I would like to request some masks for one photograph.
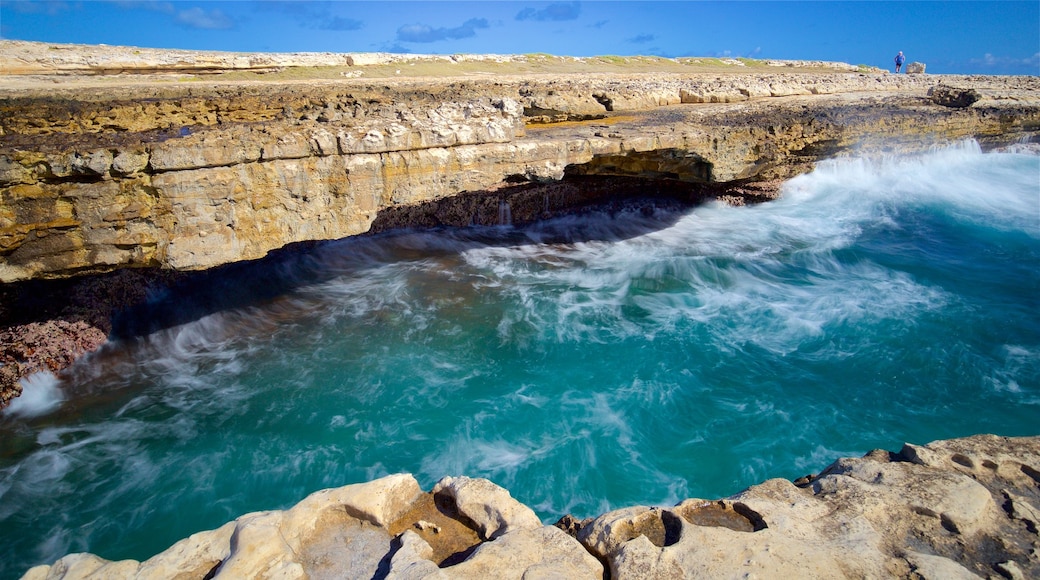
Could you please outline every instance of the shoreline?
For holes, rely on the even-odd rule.
[[[127,269],[69,279],[28,281],[0,286],[0,412],[22,392],[21,380],[40,372],[49,372],[57,376],[84,355],[97,350],[112,338],[114,317],[141,308],[149,294],[161,292],[178,285],[190,285],[220,276],[227,267],[216,267],[208,270],[183,272],[153,269]],[[657,196],[663,195],[690,206],[712,200],[737,205],[765,202],[778,197],[782,182],[776,180],[728,186],[706,191],[696,191],[670,183],[661,183],[654,188]],[[462,213],[469,215],[474,209],[465,206],[480,202],[461,196],[424,207],[403,208],[399,214],[383,216],[365,236],[401,229],[438,227],[431,216],[461,210],[449,206],[464,206]],[[639,186],[620,179],[581,188],[579,200],[587,195],[595,201],[549,214],[528,209],[516,202],[519,196],[510,197],[517,209],[512,214],[514,225],[523,225],[542,219],[583,212],[622,198],[607,192]],[[287,248],[255,261],[255,266],[298,252],[307,252],[308,244],[298,248]],[[534,187],[533,197],[540,201],[544,193]]]
[[[33,566],[21,577],[25,580],[105,578],[236,577],[304,577],[517,578],[544,575],[594,579],[615,578],[733,577],[754,574],[811,578],[860,577],[938,578],[995,576],[1026,579],[1040,572],[1036,543],[1040,473],[1040,437],[975,436],[916,445],[907,443],[897,452],[874,450],[859,458],[841,458],[819,472],[797,480],[771,479],[720,500],[686,499],[673,506],[633,506],[616,509],[582,521],[566,515],[552,525],[544,525],[531,509],[489,480],[447,476],[425,492],[411,474],[396,474],[366,482],[317,491],[288,509],[244,514],[214,530],[198,532],[146,560],[109,561],[90,553],[69,554],[50,565]]]
[[[989,148],[1024,139],[1040,140],[1040,80],[1033,78],[900,75],[838,63],[519,55],[247,55],[0,41],[0,250],[0,408],[19,390],[17,379],[40,370],[59,371],[104,342],[111,331],[111,314],[141,302],[149,287],[230,264],[253,261],[286,248],[399,228],[497,223],[500,203],[508,203],[518,224],[610,199],[632,183],[695,203],[709,198],[740,204],[774,199],[783,180],[812,169],[817,161],[852,152],[863,155],[925,150],[939,143],[974,137]],[[928,93],[946,84],[962,86],[954,94],[972,102],[944,103]],[[60,296],[34,304],[34,294]]]
[[[148,319],[147,297],[166,288],[203,286],[237,269],[262,268],[300,255],[321,243],[411,228],[446,228],[501,224],[504,206],[515,225],[580,211],[646,190],[690,206],[712,200],[739,205],[775,200],[785,180],[812,170],[819,161],[847,155],[881,156],[926,151],[938,145],[975,138],[986,150],[1022,140],[1040,144],[1040,78],[896,76],[877,70],[770,70],[748,64],[712,64],[695,72],[631,70],[640,67],[702,66],[661,61],[599,62],[608,72],[588,71],[589,62],[525,56],[525,60],[462,58],[311,64],[241,60],[165,64],[99,61],[71,74],[68,64],[32,70],[5,65],[0,77],[16,81],[0,89],[0,410],[10,401],[21,376],[41,370],[59,372],[112,338],[130,338],[181,319]],[[738,574],[819,577],[1030,577],[1040,574],[1036,530],[1040,522],[1040,438],[979,435],[845,458],[798,480],[771,479],[721,500],[689,498],[673,506],[625,506],[582,521],[568,515],[549,527],[505,489],[483,479],[447,476],[427,491],[408,473],[315,492],[290,509],[244,514],[214,530],[196,533],[148,560],[111,562],[89,554],[72,554],[27,572],[24,578],[280,576],[490,577],[563,574],[569,577],[724,577]],[[510,68],[574,67],[558,77]],[[273,277],[264,279],[266,291],[284,290]],[[462,76],[437,73],[463,66]],[[423,74],[397,74],[412,65]]]

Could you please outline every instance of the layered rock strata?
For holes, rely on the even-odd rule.
[[[265,256],[269,251],[297,242],[332,239],[368,232],[382,212],[473,192],[507,202],[500,190],[508,184],[557,182],[569,176],[611,175],[716,185],[787,177],[810,168],[816,160],[856,148],[859,153],[918,150],[959,139],[976,138],[990,145],[1034,137],[1040,129],[1040,83],[1037,79],[943,78],[975,90],[981,98],[969,107],[955,109],[935,105],[921,76],[760,74],[717,78],[647,75],[628,77],[585,75],[562,79],[414,80],[380,85],[355,80],[320,84],[271,84],[176,86],[147,85],[103,90],[0,92],[0,283],[145,267],[192,271]],[[524,126],[531,119],[583,121]],[[481,221],[479,216],[463,216],[463,224]]]
[[[24,580],[69,580],[83,578],[356,578],[681,578],[788,577],[811,578],[1028,578],[1040,576],[1040,437],[1010,438],[982,435],[920,445],[907,444],[897,453],[875,450],[863,457],[840,459],[819,474],[792,482],[775,478],[721,500],[688,499],[672,507],[629,506],[580,522],[567,515],[554,526],[543,525],[533,511],[487,480],[448,476],[424,493],[411,475],[393,475],[375,481],[316,492],[289,510],[247,514],[215,530],[197,533],[148,560],[111,562],[90,554],[73,554],[26,572]]]
[[[258,259],[279,248],[405,226],[469,225],[540,219],[605,198],[648,192],[694,201],[716,199],[740,204],[775,198],[780,180],[811,168],[817,160],[851,151],[861,155],[912,151],[971,137],[990,147],[1036,137],[1040,128],[1040,81],[1034,78],[897,76],[836,63],[766,63],[754,70],[737,60],[725,65],[739,71],[504,75],[514,65],[591,66],[583,59],[537,56],[270,55],[255,55],[76,46],[0,41],[0,249],[0,408],[19,391],[17,378],[41,370],[58,370],[105,339],[111,312],[139,299],[150,283],[162,283],[175,273]],[[407,64],[489,62],[498,67],[472,76],[260,82],[169,81],[167,74],[347,66],[352,77],[407,60]],[[636,59],[638,66],[676,69],[673,60]],[[55,296],[69,304],[56,312]],[[71,285],[42,282],[73,278]]]

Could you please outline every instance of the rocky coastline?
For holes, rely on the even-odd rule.
[[[251,260],[311,243],[403,227],[497,224],[505,205],[514,224],[542,218],[643,190],[695,203],[713,199],[741,205],[775,198],[782,180],[810,170],[818,160],[845,154],[876,155],[912,152],[971,138],[988,148],[1037,139],[1040,134],[1040,81],[1032,77],[898,75],[839,63],[722,61],[715,59],[569,59],[564,57],[480,55],[430,56],[339,54],[249,55],[0,41],[0,262],[0,408],[20,391],[18,379],[42,370],[57,372],[106,340],[112,314],[141,300],[149,291],[189,274]]]
[[[1040,572],[1040,437],[1012,438],[982,435],[921,445],[906,444],[897,452],[874,450],[860,458],[841,458],[817,474],[794,481],[772,479],[721,500],[687,499],[674,506],[632,506],[580,521],[568,515],[552,525],[544,525],[531,509],[488,480],[445,476],[429,491],[423,491],[411,474],[401,474],[314,493],[289,509],[246,514],[215,530],[199,532],[144,561],[109,561],[92,554],[69,554],[51,565],[36,566],[22,577],[26,580],[185,578],[626,578],[728,578],[757,576],[815,578],[1035,578]]]
[[[405,227],[455,227],[500,224],[506,206],[511,223],[524,223],[647,192],[685,202],[757,203],[778,197],[781,183],[832,156],[907,154],[971,138],[987,149],[1040,140],[1040,78],[894,74],[837,63],[711,62],[634,58],[622,63],[541,56],[243,55],[0,42],[0,254],[0,410],[20,393],[22,377],[44,370],[57,373],[113,336],[113,318],[164,287],[308,248],[311,244]],[[485,480],[448,476],[427,493],[406,473],[313,494],[292,509],[244,515],[218,529],[197,534],[146,561],[109,562],[93,555],[74,554],[28,572],[25,578],[282,577],[641,577],[787,575],[814,577],[1035,577],[1040,575],[1040,439],[979,436],[844,459],[800,481],[771,480],[722,500],[689,499],[673,507],[628,507],[582,521],[567,517],[549,527],[501,488]]]

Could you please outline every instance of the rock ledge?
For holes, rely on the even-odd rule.
[[[50,565],[29,569],[24,580],[99,578],[325,578],[338,577],[425,578],[717,578],[742,577],[856,578],[873,577],[926,578],[1040,578],[1040,437],[1013,438],[979,435],[921,445],[906,444],[898,453],[875,450],[860,458],[841,458],[820,473],[794,482],[775,478],[719,501],[688,499],[673,507],[630,506],[580,522],[567,515],[554,526],[542,525],[531,509],[488,480],[447,476],[426,494],[411,475],[403,474],[314,493],[289,510],[249,513],[215,530],[197,533],[146,561],[108,561],[91,554],[71,554]]]

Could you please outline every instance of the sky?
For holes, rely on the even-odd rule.
[[[617,55],[704,56],[837,61],[892,69],[895,52],[903,50],[909,62],[924,62],[929,73],[1040,75],[1040,1],[933,1],[855,2],[803,1],[715,2],[587,1],[583,2],[447,1],[306,1],[0,0],[0,36],[4,39],[146,47],[251,52],[389,52],[439,54],[472,53],[520,54],[537,52],[573,56]]]

